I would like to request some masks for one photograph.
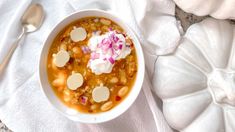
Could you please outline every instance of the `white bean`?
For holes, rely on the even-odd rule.
[[[109,101],[105,103],[101,106],[101,111],[106,111],[112,108],[113,104],[113,102],[111,101]]]
[[[115,84],[113,83],[117,83],[118,82],[118,78],[116,77],[112,77],[109,82]]]
[[[90,108],[92,109],[90,110],[95,110],[99,107],[98,106],[97,104],[93,104],[93,106],[92,104]]]
[[[113,86],[111,89],[110,87],[110,91],[113,92],[114,90]]]
[[[55,87],[64,86],[65,84],[66,78],[66,74],[62,72],[58,72],[58,73],[55,80],[52,81],[52,85]]]
[[[69,102],[71,99],[71,97],[66,95],[63,97],[63,98],[65,102]]]
[[[64,85],[64,80],[60,78],[58,78],[52,81],[52,85],[55,87],[59,87]]]
[[[95,21],[94,22],[96,23],[100,20],[97,18],[93,20]]]
[[[118,92],[118,96],[122,97],[126,95],[128,91],[128,87],[126,86],[122,87]]]
[[[100,22],[105,25],[110,25],[111,23],[111,21],[106,19],[102,19],[104,18],[100,19]]]
[[[58,69],[54,62],[55,62],[55,58],[53,56],[52,65],[52,69],[55,71],[59,70]]]
[[[127,82],[127,80],[125,71],[121,70],[120,73],[120,81],[124,86]]]
[[[91,24],[91,28],[90,26],[91,30],[95,31],[96,29],[95,24]]]
[[[65,50],[66,52],[67,48],[67,45],[64,43],[60,45],[60,50]]]
[[[77,47],[73,47],[73,49],[72,50],[76,57],[77,58],[78,58],[82,57],[82,53],[83,55],[81,48]]]
[[[70,90],[66,89],[63,91],[64,95],[69,96],[70,96],[71,93]]]

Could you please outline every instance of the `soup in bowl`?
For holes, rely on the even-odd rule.
[[[44,44],[44,46],[41,54],[39,71],[41,84],[42,89],[51,104],[57,109],[70,119],[86,123],[96,123],[108,121],[120,115],[130,107],[137,97],[141,89],[145,72],[143,53],[139,41],[131,29],[119,19],[107,12],[95,10],[86,10],[84,11],[77,12],[67,17],[54,27]]]

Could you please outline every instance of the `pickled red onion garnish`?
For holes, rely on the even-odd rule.
[[[115,31],[110,31],[108,36],[102,39],[100,43],[99,42],[97,47],[101,49],[103,54],[109,54],[107,53],[111,54],[107,57],[105,58],[108,58],[110,60],[111,57],[113,61],[109,61],[114,64],[115,60],[116,56],[117,58],[117,53],[119,53],[122,48],[124,43],[123,40],[120,40]],[[120,35],[122,35],[121,33]],[[122,37],[124,37],[123,35]]]
[[[119,45],[119,47],[117,47],[121,50],[123,45]]]
[[[110,56],[109,60],[111,64],[114,64],[115,62],[115,60],[111,57]]]
[[[88,100],[88,97],[84,96],[81,96],[80,99],[79,99],[81,104],[86,105]]]
[[[116,31],[109,31],[109,32],[101,36],[95,35],[91,37],[88,43],[88,45],[91,51],[91,57],[89,61],[88,65],[91,69],[95,74],[110,73],[115,62],[117,60],[124,58],[128,55],[130,54],[131,50],[126,44],[126,39],[124,35],[116,33]]]

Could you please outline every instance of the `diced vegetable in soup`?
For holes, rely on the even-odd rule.
[[[110,110],[119,104],[128,94],[131,90],[135,81],[137,72],[137,60],[135,48],[131,39],[121,27],[109,19],[96,17],[87,17],[74,22],[66,27],[58,34],[50,48],[48,57],[47,68],[49,81],[56,94],[65,105],[84,113],[97,113]]]

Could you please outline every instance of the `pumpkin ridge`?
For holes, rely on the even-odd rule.
[[[231,41],[231,38],[226,38],[224,37],[229,37],[222,34],[223,31],[227,29],[225,25],[228,24],[227,21],[223,20],[218,21],[214,21],[216,20],[212,18],[209,18],[204,21],[198,24],[202,27],[203,32],[205,32],[206,36],[207,39],[209,44],[214,44],[212,40],[213,39],[209,39],[214,37],[209,37],[209,35],[214,36],[213,35],[213,34],[211,35],[210,32],[207,32],[212,28],[214,27],[210,27],[208,31],[207,27],[208,28],[206,25],[208,24],[213,25],[215,25],[216,28],[215,28],[214,32],[217,32],[219,34],[220,40],[221,41],[217,42],[218,43],[224,44],[225,40],[223,39],[229,39]],[[216,62],[214,58],[213,60],[213,56],[207,55],[207,57],[211,63],[214,67],[215,68],[225,68],[227,66],[229,58],[226,58],[226,61],[223,67],[218,67]],[[228,47],[228,51],[231,52],[231,46],[232,48],[231,44],[229,49]],[[232,42],[227,42],[230,44]],[[221,54],[223,53],[222,51]],[[216,42],[215,44],[216,46]],[[225,55],[224,53],[223,55]]]
[[[174,56],[163,56],[165,57],[160,57],[157,64],[158,66],[156,69],[156,74],[153,78],[153,84],[155,88],[155,90],[159,97],[164,98],[175,97],[177,96],[195,92],[207,87],[207,83],[206,76],[202,73],[196,69],[191,65],[188,64]],[[164,78],[164,81],[161,80],[158,75],[160,75],[163,73],[160,71],[165,71],[169,73],[168,76],[170,73],[170,76],[179,75],[184,75],[188,78],[190,78],[193,80],[198,80],[196,81],[190,81],[185,82],[186,81],[184,79],[170,78],[166,76],[162,77]],[[177,68],[182,66],[174,63],[169,63],[167,62],[169,61],[172,62],[179,61],[188,66],[187,67],[183,69],[182,69]],[[182,81],[186,83],[184,83],[180,85],[175,86],[169,85],[173,82],[175,82],[177,83],[178,81]],[[193,68],[197,75],[192,75],[190,72]],[[171,90],[176,91],[171,94],[165,91]],[[193,85],[197,86],[192,89],[188,88]],[[181,92],[176,92],[179,90],[181,90]],[[169,60],[167,61],[163,61],[165,60]]]
[[[211,57],[207,55],[206,54],[205,52],[207,51],[205,51],[197,46],[197,45],[194,46],[198,47],[204,56],[204,58],[205,56],[208,62],[209,64],[210,62],[210,64],[213,68],[214,70],[215,66],[215,65]],[[207,38],[208,43],[212,43],[211,42],[209,38],[207,30],[205,28],[203,23],[202,22],[198,24],[202,27],[201,28],[205,34],[206,40]]]
[[[231,44],[229,52],[229,58],[227,60],[226,68],[224,69],[227,69],[230,65],[230,59],[232,56],[234,51],[233,47],[234,49],[234,46],[232,42],[233,42],[233,39],[232,39],[228,39],[231,41],[227,42]],[[225,29],[222,22],[224,21],[220,21],[218,22],[219,28],[219,30],[225,30]],[[233,38],[234,34],[233,36],[234,32],[232,31],[231,30],[232,35],[230,36]],[[222,37],[220,38],[223,39],[222,42],[223,40],[224,42],[224,37]],[[234,28],[234,26],[231,26],[231,28]],[[221,35],[222,36],[222,35],[221,32],[219,32]]]
[[[204,57],[211,67],[213,70],[214,66],[214,65],[211,59],[209,58],[208,57],[205,52],[206,51],[204,51],[200,48],[198,46],[198,42],[195,42],[191,40],[191,38],[186,37],[188,41],[190,41],[193,45],[194,43],[195,48],[196,46],[197,48],[201,53]],[[208,43],[209,41],[207,36],[207,38]],[[187,33],[187,32],[186,31],[186,33]]]
[[[202,73],[206,76],[208,76],[208,73],[204,72],[200,67],[190,62],[186,59],[181,56],[176,54],[176,57],[180,59],[186,63],[192,66],[196,69]]]
[[[215,4],[213,6],[212,10],[209,11],[209,14],[213,14],[217,11],[220,10],[223,4],[222,5],[223,1],[224,0],[218,0],[216,4],[216,1]]]
[[[198,68],[195,68],[194,65],[193,65],[190,63],[189,63],[183,59],[178,57],[179,56],[175,56],[175,57],[189,65],[196,69],[205,76],[207,77],[207,73],[206,75],[205,72],[201,70],[198,70]],[[168,66],[167,67],[173,70],[178,71],[182,73],[187,73],[183,70],[181,70],[172,65]]]
[[[210,93],[209,93],[206,91],[201,91],[203,92],[196,93],[192,96],[189,96],[182,99],[178,99],[166,102],[165,100],[163,103],[163,111],[167,119],[173,128],[175,126],[176,129],[182,129],[189,125],[193,120],[194,119],[201,113],[211,104],[212,100]],[[189,105],[193,103],[191,102],[194,102],[194,105]],[[194,109],[195,109],[195,111],[191,111]],[[182,122],[177,122],[180,121]]]
[[[228,62],[226,68],[226,69],[230,69],[229,68],[233,70],[235,70],[235,69],[232,68],[232,60],[234,59],[235,53],[235,40],[234,38],[231,42],[231,46],[232,44],[231,48],[230,53],[228,60]],[[232,35],[233,36],[235,37],[235,33],[234,35],[235,31],[235,30],[233,30]],[[232,27],[235,28],[235,26]]]
[[[192,42],[200,51],[204,56],[208,62],[212,67],[213,69],[216,68],[224,68],[226,67],[228,62],[228,57],[224,64],[222,62],[222,66],[217,66],[217,61],[221,61],[221,59],[218,60],[214,59],[213,58],[213,57],[217,58],[217,56],[211,55],[207,53],[208,51],[204,49],[206,47],[202,47],[200,46],[204,44],[196,39],[198,38],[191,37],[188,37],[188,35],[196,35],[194,34],[190,33],[195,31],[195,26],[198,29],[200,29],[204,36],[204,40],[205,39],[207,43],[212,44],[213,44],[209,36],[210,34],[205,26],[205,25],[210,24],[216,25],[217,26],[213,26],[217,28],[215,32],[222,34],[220,32],[226,29],[226,28],[223,27],[221,23],[222,20],[218,22],[213,22],[216,20],[212,18],[209,18],[197,24],[192,25],[187,31],[186,34],[186,38]],[[217,43],[220,43],[224,41],[221,41]],[[219,36],[223,36],[223,33],[222,35]],[[231,47],[227,49],[229,49],[232,47],[230,46]],[[232,38],[227,38],[230,39]],[[227,54],[222,54],[225,55]],[[211,48],[210,46],[209,48]]]
[[[172,65],[169,66],[166,66],[166,67],[175,71],[177,71],[181,73],[188,73],[183,70],[179,69]],[[183,61],[183,60],[177,57],[175,58],[177,58]],[[185,60],[184,62],[186,63]],[[189,64],[188,62],[187,64]]]
[[[191,51],[186,50],[185,48],[189,48],[187,47],[181,47],[181,46],[176,50],[178,50],[185,54],[186,55],[187,55],[186,59],[183,55],[179,54],[178,56],[177,52],[174,54],[185,61],[189,63],[202,72],[206,74],[205,75],[209,74],[211,73],[213,69],[211,65],[208,61],[204,54],[202,53],[200,49],[196,46],[195,45],[192,41],[187,38],[184,38],[184,40],[181,45],[183,46],[186,45],[190,45],[190,44],[194,46],[194,50],[194,51]],[[194,60],[188,60],[187,56],[188,57],[189,57],[193,58],[194,57],[190,55],[191,53],[192,52],[197,51],[201,52],[199,53],[202,57],[203,61],[205,62],[207,66],[206,67],[210,69],[206,70],[208,69],[203,69],[200,65],[196,65],[196,60],[192,59]],[[191,61],[194,63],[189,62]]]
[[[235,129],[235,124],[234,126],[235,123],[233,119],[235,119],[235,118],[231,118],[233,113],[232,114],[232,109],[231,111],[229,110],[223,109],[224,119],[224,123],[226,124],[225,128],[226,132],[231,132],[231,130],[234,131]]]
[[[197,91],[195,91],[191,93],[186,93],[186,94],[175,97],[167,98],[163,99],[165,98],[161,99],[165,102],[172,102],[172,100],[182,99],[185,98],[195,95],[202,93],[207,92],[211,95],[209,91],[208,92],[208,87],[201,89]],[[211,98],[211,100],[212,98],[211,103],[213,100],[212,96]]]
[[[216,109],[212,107],[215,106],[213,107],[217,107],[219,106],[215,105],[213,102],[209,104],[207,108],[203,110],[204,111],[200,113],[189,125],[182,130],[179,131],[186,132],[191,132],[186,130],[188,129],[186,128],[190,128],[192,125],[194,123],[199,120],[199,121],[203,119],[201,119],[199,118],[204,116],[203,115],[207,112],[211,110],[209,109]],[[219,109],[223,112],[223,109],[219,107],[218,109]],[[223,123],[223,128],[225,128],[225,126]],[[215,131],[218,132],[223,132],[221,131]],[[225,119],[223,117],[221,118]],[[223,115],[223,113],[221,114]],[[225,130],[224,132],[226,132]],[[211,107],[213,108],[210,108]]]

